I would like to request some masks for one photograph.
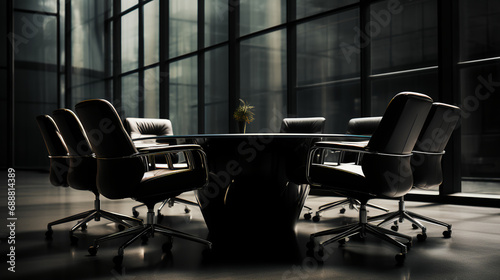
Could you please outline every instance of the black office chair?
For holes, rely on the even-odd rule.
[[[314,248],[315,238],[334,234],[334,237],[320,243],[318,254],[323,255],[324,246],[336,241],[345,242],[349,236],[358,235],[363,239],[368,233],[398,247],[401,251],[396,256],[396,260],[400,265],[404,262],[408,248],[411,244],[412,237],[387,229],[368,224],[366,207],[369,200],[373,198],[383,197],[390,198],[403,196],[411,189],[413,182],[410,162],[411,154],[432,104],[432,98],[422,94],[409,92],[404,92],[396,95],[389,104],[377,129],[373,134],[368,143],[317,142],[310,151],[307,174],[311,185],[320,186],[325,189],[356,199],[360,201],[359,222],[312,234],[308,243],[308,249]],[[326,149],[357,152],[362,154],[359,165],[339,163],[335,165],[315,162],[315,155],[320,151]],[[401,238],[406,240],[406,244],[399,241],[394,238]]]
[[[176,144],[175,140],[156,139],[138,140],[135,139],[152,137],[173,135],[173,129],[171,121],[167,119],[139,118],[132,118],[130,117],[125,119],[124,125],[131,138],[135,140],[134,143],[140,152],[141,148],[165,144]],[[183,167],[182,163],[178,163],[179,159],[178,155],[173,155],[169,153],[165,155],[150,157],[149,166],[150,169]],[[161,203],[157,210],[157,217],[160,221],[163,217],[161,211],[165,205],[173,207],[176,201],[185,205],[184,212],[189,213],[191,211],[188,206],[198,206],[198,204],[192,201],[177,197],[173,198],[169,198]],[[132,207],[132,212],[135,218],[139,216],[138,208],[146,205],[143,204]]]
[[[326,119],[323,117],[305,117],[303,118],[284,118],[280,128],[280,133],[323,133]],[[303,142],[293,148],[297,150],[287,159],[287,165],[291,168],[287,168],[288,174],[287,173],[288,178],[291,178],[297,183],[307,184],[307,179],[305,176],[307,153],[312,141],[316,141],[319,139],[311,139],[311,142]],[[308,220],[311,219],[312,213],[312,208],[304,204],[304,208],[308,211],[304,214],[304,218]],[[301,153],[296,151],[301,150]]]
[[[80,220],[69,232],[70,239],[72,244],[76,244],[79,238],[72,234],[79,228],[86,230],[88,221],[95,217],[95,212],[99,210],[99,201],[97,191],[95,188],[95,170],[93,184],[83,184],[79,182],[80,177],[75,169],[75,163],[80,157],[73,157],[68,153],[68,149],[59,129],[53,118],[48,115],[41,115],[36,117],[37,122],[48,151],[50,160],[50,173],[49,177],[52,185],[66,187],[70,186],[75,189],[80,190],[91,191],[96,194],[95,209],[87,211],[64,218],[48,223],[45,235],[48,240],[52,239],[53,233],[52,226],[60,224]]]
[[[428,116],[413,152],[413,156],[411,162],[411,166],[413,171],[414,187],[424,189],[439,186],[443,180],[441,161],[445,152],[444,150],[455,128],[459,121],[461,112],[458,107],[442,103],[434,103]],[[405,219],[410,221],[414,229],[420,228],[423,232],[417,235],[418,241],[423,241],[427,239],[426,228],[420,221],[422,221],[446,227],[447,229],[443,232],[443,236],[447,238],[451,237],[452,229],[452,225],[447,223],[406,210],[405,205],[404,196],[400,197],[398,212],[397,211],[370,218],[369,221],[384,220],[378,226],[394,221],[394,225],[390,228],[396,231],[399,229],[398,220],[401,224]]]
[[[379,124],[382,117],[362,117],[358,118],[353,118],[349,120],[347,127],[346,134],[359,135],[372,135],[375,131]],[[348,197],[344,199],[337,201],[332,202],[319,206],[313,218],[313,222],[319,222],[321,218],[323,212],[330,210],[337,207],[341,206],[340,213],[344,214],[346,210],[345,205],[349,205],[347,206],[351,209],[359,210],[360,202],[353,198]],[[336,156],[340,156],[340,161],[345,163],[352,162],[359,162],[359,154],[357,153],[341,152]],[[390,210],[374,204],[368,203],[367,206],[373,208],[387,212]],[[305,217],[307,219],[311,216]]]
[[[48,116],[42,118],[46,124],[44,129],[58,133],[60,142],[66,146],[67,152],[64,158],[68,160],[67,179],[67,184],[74,189],[92,192],[95,197],[93,209],[62,219],[49,223],[46,235],[49,239],[53,233],[52,226],[59,224],[77,220],[80,220],[69,232],[72,244],[78,243],[78,237],[74,236],[73,232],[80,227],[83,231],[87,229],[87,223],[92,220],[99,221],[101,217],[121,225],[120,230],[122,230],[126,227],[130,227],[134,224],[142,224],[142,220],[107,211],[101,209],[100,196],[97,189],[96,182],[97,165],[87,140],[80,123],[76,116],[72,111],[65,109],[58,109],[53,112],[53,119],[51,122]],[[133,222],[131,224],[126,221]]]
[[[126,131],[113,105],[105,100],[96,99],[81,102],[76,105],[76,111],[88,136],[89,141],[97,159],[98,172],[97,177],[97,186],[100,193],[110,199],[118,199],[131,198],[145,204],[148,208],[146,224],[127,229],[121,232],[97,238],[93,246],[90,246],[88,251],[92,255],[96,255],[101,242],[125,236],[132,236],[129,240],[119,247],[117,256],[112,259],[116,265],[121,265],[125,248],[139,238],[145,242],[156,233],[160,233],[168,237],[167,242],[163,244],[162,249],[166,251],[170,250],[172,243],[171,237],[177,237],[197,242],[211,246],[211,242],[195,236],[172,229],[155,223],[154,205],[169,198],[173,198],[182,193],[203,187],[207,183],[208,177],[205,154],[199,145],[173,145],[148,148],[138,152]],[[176,153],[185,152],[187,156],[187,167],[176,169],[158,169],[147,171],[147,162],[146,157],[167,153]]]

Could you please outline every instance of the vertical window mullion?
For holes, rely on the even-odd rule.
[[[204,51],[199,51],[204,48],[205,41],[204,38],[205,34],[204,30],[205,24],[205,9],[204,0],[198,0],[198,53],[198,79],[198,133],[205,133],[205,58]]]
[[[121,73],[122,69],[121,56],[122,43],[121,42],[121,23],[122,17],[120,16],[121,12],[121,0],[114,0],[113,5],[113,62],[113,102],[115,105],[117,111],[121,116],[122,108],[122,96],[121,94],[122,90]]]
[[[138,57],[138,69],[139,67],[138,76],[138,85],[139,115],[140,117],[144,117],[145,96],[144,77],[144,33],[145,35],[144,26],[144,5],[143,0],[140,0],[138,11],[138,30],[139,37],[138,52],[139,52]]]
[[[371,82],[370,75],[371,71],[370,56],[370,50],[371,46],[369,45],[361,49],[360,56],[360,62],[361,98],[361,116],[372,116],[371,104],[371,100],[372,96],[371,91]],[[362,0],[360,4],[360,22],[360,29],[364,28],[370,20],[370,1]],[[363,38],[359,38],[360,42],[364,39]]]
[[[160,90],[159,95],[160,105],[160,118],[169,118],[169,66],[167,62],[168,58],[169,50],[169,1],[159,1],[160,10],[159,25],[160,35],[160,44],[159,65],[160,75],[159,73],[160,84],[159,86]]]
[[[296,0],[287,0],[287,45],[286,49],[287,53],[287,116],[297,116],[297,89],[296,91],[297,83],[297,40],[296,23],[294,22],[296,18]]]
[[[233,119],[232,114],[239,102],[240,92],[240,69],[239,64],[240,56],[240,52],[238,40],[239,34],[239,20],[240,0],[228,0],[229,18],[229,27],[228,34],[229,38],[228,50],[229,56],[228,95],[228,123],[229,131],[233,132],[237,131],[237,122]]]

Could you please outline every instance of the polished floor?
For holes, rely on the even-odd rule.
[[[16,172],[16,227],[13,234],[7,226],[7,192],[4,187],[0,196],[2,208],[0,217],[4,224],[0,229],[2,240],[0,246],[0,279],[437,279],[441,280],[482,279],[500,279],[500,208],[492,208],[407,202],[407,209],[454,224],[452,238],[446,239],[442,236],[443,227],[428,225],[428,239],[419,243],[416,238],[403,266],[397,266],[394,257],[396,249],[369,236],[364,240],[353,240],[342,247],[334,246],[328,249],[322,258],[306,254],[306,243],[311,233],[353,221],[358,217],[356,211],[350,209],[343,215],[337,210],[326,212],[319,223],[305,220],[301,217],[296,230],[296,239],[292,241],[268,232],[269,239],[280,245],[249,248],[247,240],[240,240],[232,245],[234,250],[220,254],[208,253],[203,245],[176,239],[170,254],[163,253],[161,247],[165,238],[160,236],[150,239],[147,245],[137,242],[126,249],[122,267],[115,267],[112,259],[123,239],[102,243],[97,256],[90,256],[87,251],[94,238],[117,230],[115,225],[104,220],[90,222],[85,232],[78,230],[75,235],[79,237],[78,245],[71,245],[67,232],[74,223],[55,226],[52,241],[46,240],[44,235],[47,223],[56,219],[93,208],[93,194],[85,192],[53,187],[48,183],[48,173],[20,171]],[[199,236],[206,237],[208,232],[199,209],[192,207],[190,214],[185,214],[182,204],[163,209],[164,218],[162,224]],[[129,214],[136,203],[130,199],[113,201],[102,198],[102,209]],[[14,234],[15,239],[15,273],[8,271],[8,256],[11,245],[5,237]],[[315,209],[320,205],[336,198],[310,196],[306,203]],[[373,199],[373,203],[392,209],[397,208],[397,201]],[[399,231],[414,236],[419,232],[406,223],[401,224]],[[263,219],[278,219],[271,213]],[[370,210],[369,215],[380,214],[378,210]],[[144,218],[145,209],[141,208],[140,217]],[[188,193],[183,196],[192,199],[193,195]]]

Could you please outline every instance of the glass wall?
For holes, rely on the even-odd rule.
[[[106,98],[106,84],[105,79],[110,75],[109,70],[109,57],[106,52],[105,39],[105,21],[111,14],[111,1],[94,1],[78,0],[71,2],[71,50],[67,50],[70,55],[70,65],[67,66],[71,68],[71,84],[67,85],[69,96],[71,102],[68,107],[72,108],[79,102],[87,99],[96,98]]]
[[[344,52],[343,43],[353,39],[353,31],[359,23],[359,8],[355,8],[321,17],[297,25],[297,115],[303,117],[324,116],[326,120],[325,131],[340,133],[345,131],[346,126],[350,118],[359,116],[361,112],[360,102],[361,97],[360,90],[360,59],[358,55],[349,56]],[[306,7],[301,7],[301,12]],[[311,12],[316,10],[312,8]]]
[[[15,34],[25,35],[27,42],[19,41],[16,57],[16,106],[29,109],[30,114],[47,113],[60,106],[71,108],[79,101],[90,98],[106,98],[113,102],[123,118],[131,116],[172,119],[175,134],[237,132],[236,123],[232,115],[241,98],[255,106],[255,121],[246,127],[249,132],[278,131],[282,117],[325,116],[327,133],[343,133],[349,118],[381,115],[392,97],[400,91],[414,91],[428,94],[436,101],[453,103],[463,108],[462,121],[456,133],[460,135],[453,143],[462,148],[452,152],[455,159],[460,157],[464,191],[477,193],[486,191],[468,188],[480,181],[487,182],[487,193],[499,193],[500,151],[496,144],[500,139],[500,120],[493,111],[500,103],[496,89],[500,83],[500,42],[496,31],[500,29],[500,3],[492,0],[461,0],[457,1],[417,0],[330,1],[326,0],[171,0],[91,0],[15,1]],[[25,128],[35,129],[32,116],[25,116],[16,109],[16,142],[29,136]],[[37,166],[45,159],[34,160],[28,156],[32,152],[18,147],[15,151],[19,166]],[[6,55],[0,58],[0,82],[6,83]],[[1,103],[5,108],[7,96],[2,93]],[[65,16],[65,8],[71,13]]]
[[[461,0],[459,4],[460,18],[459,25],[459,83],[461,107],[463,111],[461,127],[461,171],[463,180],[463,191],[474,193],[500,193],[500,146],[500,118],[496,111],[500,104],[500,96],[498,92],[500,84],[500,38],[498,38],[496,30],[500,29],[500,2],[483,0],[479,1]]]
[[[13,34],[17,44],[14,50],[15,62],[14,74],[15,72],[14,86],[15,90],[14,107],[20,109],[14,110],[14,165],[18,168],[45,168],[48,162],[47,152],[35,120],[38,115],[49,114],[58,107],[58,59],[57,20],[58,16],[57,1],[46,1],[42,3],[29,1],[14,1],[14,27]]]

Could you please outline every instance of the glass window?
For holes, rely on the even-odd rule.
[[[500,1],[490,0],[484,0],[480,1],[474,0],[459,0],[460,22],[459,26],[460,46],[460,61],[474,60],[489,57],[495,57],[500,56],[500,36],[498,36],[498,30],[500,30]]]
[[[159,2],[160,1],[156,0],[146,4],[144,7],[144,65],[147,66],[151,64],[157,63],[159,60]]]
[[[345,52],[343,43],[353,39],[353,28],[358,24],[359,20],[357,8],[346,12],[324,17],[301,24],[297,26],[297,112],[300,117],[322,116],[326,118],[326,124],[325,131],[343,133],[349,119],[360,115],[360,82],[359,77],[360,67],[359,56],[349,56]]]
[[[15,43],[19,42],[15,47],[14,52],[16,61],[27,61],[55,65],[57,62],[57,22],[55,16],[48,16],[41,14],[33,14],[20,12],[16,12],[16,16],[14,16],[14,33],[16,36]]]
[[[205,133],[229,133],[228,124],[228,85],[227,78],[229,74],[228,71],[228,46],[224,46],[205,53]]]
[[[240,36],[241,36],[274,26],[284,23],[286,20],[286,0],[240,0]]]
[[[466,68],[460,71],[460,85],[462,117],[461,122],[462,142],[462,168],[461,166],[462,177],[469,179],[492,179],[497,182],[497,194],[500,189],[497,181],[500,177],[500,148],[498,144],[500,141],[500,117],[497,111],[500,105],[500,96],[498,93],[500,82],[500,67],[497,62],[489,65],[479,66]]]
[[[345,55],[342,43],[353,39],[353,30],[358,22],[358,9],[334,15],[307,22],[297,26],[297,84],[300,86],[323,83],[341,79],[359,77],[360,65],[358,56],[349,57]]]
[[[398,75],[391,75],[382,77],[372,78],[371,85],[372,85],[371,102],[371,115],[376,116],[382,116],[391,99],[397,94],[404,91],[410,91],[422,93],[428,95],[436,101],[439,101],[438,85],[438,75],[437,68],[433,70],[414,72]]]
[[[388,0],[375,3],[370,8],[370,21],[366,26],[356,29],[357,36],[361,37],[355,47],[361,48],[369,44],[371,52],[371,74],[398,71],[413,68],[418,68],[436,65],[438,56],[437,4],[437,0],[425,0],[415,1],[411,0],[397,1]]]
[[[197,41],[198,28],[197,11],[198,11],[197,0],[171,0],[169,3],[169,56],[170,58],[182,55],[197,50],[198,39]]]
[[[135,73],[122,77],[121,114],[122,117],[140,117],[139,112],[140,99],[139,92],[139,77],[137,73]],[[116,103],[114,105],[118,107]]]
[[[109,11],[105,1],[92,2],[88,1],[76,1],[72,3],[72,26],[71,41],[72,51],[72,66],[75,68],[86,69],[103,73],[106,66],[106,62],[104,56],[104,43],[106,34],[104,28],[104,14]],[[95,11],[100,11],[96,15]]]
[[[173,127],[176,134],[191,134],[198,133],[198,98],[197,69],[197,57],[195,56],[171,63],[169,69],[169,109],[170,115],[169,117],[172,122]]]
[[[360,84],[359,79],[354,79],[350,82],[343,82],[336,84],[332,84],[320,86],[304,87],[297,89],[297,102],[298,106],[297,111],[299,117],[312,117],[321,116],[326,118],[325,127],[325,133],[345,133],[348,121],[354,117],[359,117],[361,113]]]
[[[228,25],[229,9],[227,0],[205,0],[205,7],[205,46],[209,46],[229,40],[228,39]]]
[[[15,9],[19,9],[35,11],[41,12],[56,13],[57,11],[57,1],[53,0],[14,0],[13,3]]]
[[[296,13],[296,18],[298,19],[334,9],[358,2],[358,0],[337,0],[333,1],[329,0],[296,0],[296,6],[297,4]]]
[[[139,68],[138,67],[138,57],[139,55],[138,50],[139,46],[138,29],[138,10],[135,10],[122,17],[121,25],[121,45],[122,69],[122,73],[125,72]]]
[[[154,67],[156,68],[149,69],[144,72],[144,117],[149,118],[159,118],[160,114],[159,109],[160,109],[159,92],[160,80],[159,71],[159,67]]]
[[[138,4],[138,0],[121,0],[121,10],[122,12]]]
[[[247,126],[247,132],[272,131],[279,131],[282,119],[286,116],[287,93],[286,76],[287,71],[286,48],[286,31],[284,29],[249,39],[245,40],[241,42],[240,62],[240,95],[242,99],[248,102],[255,107],[255,121]]]

